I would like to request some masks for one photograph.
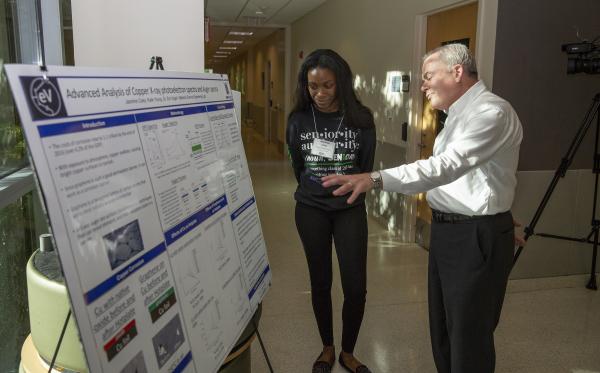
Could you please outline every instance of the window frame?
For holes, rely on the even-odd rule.
[[[11,11],[13,46],[17,63],[42,64],[42,53],[40,35],[36,14],[38,4],[42,4],[41,11],[46,65],[63,65],[64,51],[62,32],[62,5],[60,0],[45,0],[41,1],[33,0],[7,0],[7,13]],[[0,208],[7,206],[36,188],[32,166],[28,164],[21,168],[16,168],[6,176],[0,179]],[[37,201],[35,221],[45,221],[45,216],[41,216],[36,212],[41,212],[41,207]],[[36,224],[37,227],[45,224]],[[38,201],[38,197],[33,200]]]

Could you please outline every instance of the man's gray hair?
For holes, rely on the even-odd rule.
[[[427,53],[423,58],[424,61],[433,54],[439,53],[441,60],[447,65],[449,69],[456,64],[462,65],[467,74],[477,79],[478,75],[475,58],[468,48],[462,44],[455,43],[453,44],[449,44],[438,47]]]

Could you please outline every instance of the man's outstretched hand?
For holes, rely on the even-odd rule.
[[[337,185],[341,186],[333,191],[333,195],[338,196],[345,195],[352,192],[347,201],[348,204],[352,204],[358,197],[361,193],[365,193],[373,188],[374,184],[367,172],[362,174],[344,175],[332,174],[321,178],[323,187],[329,187]]]
[[[526,246],[526,241],[524,237],[521,233],[517,231],[517,227],[518,228],[522,226],[522,224],[513,218],[513,225],[515,228],[515,237],[514,242],[515,240],[515,246],[522,247]]]

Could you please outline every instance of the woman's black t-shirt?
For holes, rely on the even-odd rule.
[[[332,192],[337,186],[326,188],[322,186],[320,178],[330,174],[354,174],[372,171],[376,144],[375,127],[372,121],[372,116],[368,116],[370,122],[363,128],[353,128],[347,127],[344,119],[341,124],[342,112],[323,113],[315,108],[316,130],[312,111],[295,112],[289,118],[287,127],[286,136],[290,157],[298,185],[294,198],[301,203],[328,211],[336,211],[363,204],[365,198],[363,193],[352,205],[347,204],[348,195],[342,196],[333,196]],[[317,137],[335,143],[335,151],[333,159],[311,154],[313,140]]]

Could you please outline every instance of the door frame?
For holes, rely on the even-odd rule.
[[[265,99],[264,102],[264,124],[265,144],[270,144],[272,135],[271,132],[272,131],[271,124],[271,113],[272,93],[272,89],[271,85],[272,79],[271,75],[272,71],[272,66],[271,61],[268,55],[263,67],[263,82]]]
[[[498,0],[467,0],[458,2],[446,7],[436,9],[432,11],[415,16],[415,36],[413,46],[413,55],[411,73],[412,87],[410,97],[411,103],[411,115],[409,119],[409,125],[407,149],[407,162],[413,162],[420,159],[420,149],[418,145],[421,140],[420,135],[421,131],[423,106],[420,85],[421,79],[420,74],[422,62],[422,57],[426,52],[427,17],[434,14],[478,1],[477,26],[476,33],[477,37],[476,44],[476,59],[478,67],[479,78],[484,81],[488,89],[492,90],[494,65]],[[409,242],[415,242],[417,210],[417,196],[410,196],[408,202],[408,208],[404,209],[403,215],[403,231],[407,233]]]

